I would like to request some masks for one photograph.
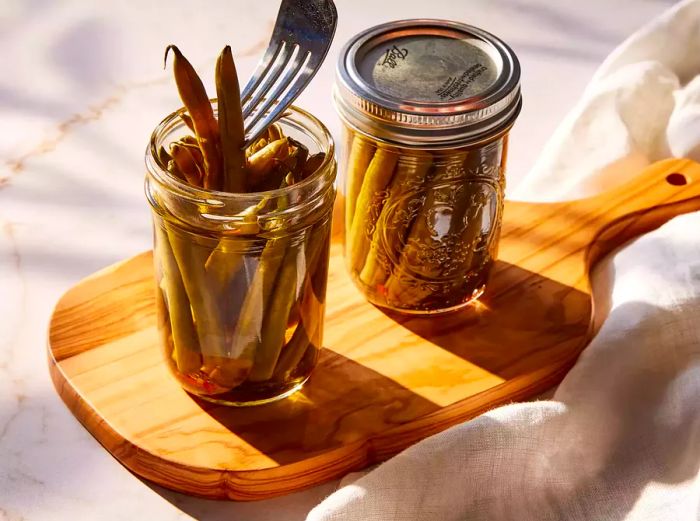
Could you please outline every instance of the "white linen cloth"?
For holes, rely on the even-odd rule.
[[[614,270],[610,314],[600,331],[550,400],[504,406],[422,441],[327,498],[308,515],[308,521],[548,520],[656,520],[687,521],[700,519],[700,245],[700,213],[681,216],[624,248],[610,261]],[[633,177],[646,165],[669,156],[689,157],[700,161],[700,0],[681,2],[627,40],[602,64],[583,96],[546,147],[538,163],[515,195],[522,199],[573,198],[591,194]]]

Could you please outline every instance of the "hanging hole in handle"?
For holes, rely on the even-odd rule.
[[[684,174],[679,173],[675,172],[670,174],[666,177],[666,181],[670,184],[674,186],[682,186],[688,184],[689,180]]]

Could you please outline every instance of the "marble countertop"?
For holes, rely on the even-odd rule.
[[[169,72],[162,69],[163,50],[168,43],[177,43],[206,79],[212,80],[215,57],[223,46],[231,43],[241,76],[247,78],[266,44],[277,12],[277,2],[241,0],[199,2],[172,1],[132,2],[103,2],[32,0],[4,0],[0,8],[0,53],[4,66],[0,81],[0,353],[0,520],[122,519],[297,520],[338,485],[334,482],[305,492],[259,503],[226,503],[186,497],[143,482],[120,465],[78,423],[54,392],[47,369],[45,351],[48,318],[57,299],[75,282],[105,266],[151,247],[150,215],[143,194],[143,152],[152,129],[161,118],[180,104]],[[603,0],[550,2],[546,0],[387,0],[336,0],[340,18],[335,45],[325,66],[297,104],[318,115],[337,136],[339,128],[329,97],[338,48],[352,35],[368,26],[394,19],[420,17],[455,19],[479,26],[504,38],[522,60],[524,109],[512,135],[508,179],[511,188],[526,174],[547,140],[604,57],[630,33],[674,2],[659,0]]]

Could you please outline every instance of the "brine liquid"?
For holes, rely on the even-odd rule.
[[[330,223],[327,219],[294,235],[256,241],[233,238],[230,242],[188,234],[170,223],[155,219],[155,263],[156,267],[158,324],[166,361],[173,375],[187,391],[207,400],[234,405],[253,405],[282,398],[301,386],[308,378],[317,362],[321,345],[330,237]]]

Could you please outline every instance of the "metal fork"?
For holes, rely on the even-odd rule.
[[[283,0],[268,48],[241,94],[241,98],[246,132],[246,147],[259,138],[263,131],[281,115],[299,95],[317,72],[329,50],[337,24],[337,10],[332,0]]]

